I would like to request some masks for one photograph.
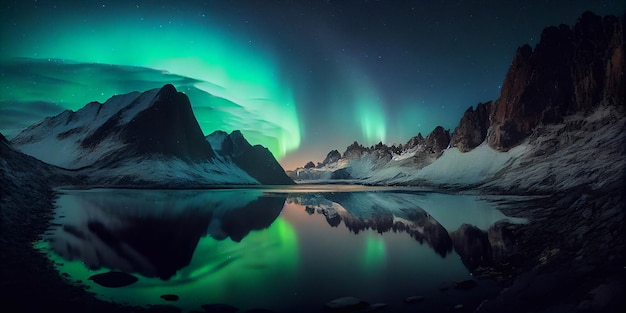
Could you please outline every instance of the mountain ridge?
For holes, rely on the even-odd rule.
[[[162,184],[169,186],[187,186],[225,184],[269,184],[289,184],[293,183],[284,173],[270,152],[262,153],[263,147],[253,148],[253,155],[238,156],[232,160],[219,158],[205,137],[194,115],[188,97],[169,83],[162,87],[146,91],[113,96],[104,103],[92,102],[75,112],[68,110],[29,126],[10,141],[11,145],[18,150],[53,165],[75,171],[89,184],[102,186],[117,185],[139,185],[150,186]],[[251,165],[244,169],[238,164],[247,164],[246,159],[253,157],[270,165],[272,170],[258,171]],[[242,134],[243,141],[249,145]]]
[[[495,188],[493,181],[505,176],[507,170],[521,171],[518,159],[524,159],[527,165],[542,161],[537,158],[548,152],[555,155],[556,150],[543,148],[543,142],[559,142],[560,149],[573,150],[570,145],[576,143],[576,149],[607,148],[605,154],[620,155],[621,151],[614,143],[622,138],[619,128],[611,127],[613,123],[624,124],[625,89],[623,75],[625,70],[623,29],[624,17],[607,16],[600,17],[590,12],[584,12],[572,28],[565,25],[547,27],[542,33],[541,40],[534,49],[527,44],[518,48],[503,83],[500,96],[495,100],[469,107],[446,142],[444,128],[437,127],[425,138],[419,133],[403,145],[390,147],[381,143],[366,149],[355,142],[345,150],[353,155],[347,159],[345,153],[337,162],[314,168],[298,168],[287,173],[295,180],[321,180],[348,179],[367,184],[432,184],[434,179],[439,184],[460,185],[451,178],[443,180],[444,172],[458,178],[458,173],[451,173],[446,168],[457,168],[459,163],[466,163],[467,170],[476,172],[477,176],[470,179],[467,175],[461,181],[472,187],[486,183]],[[605,138],[594,147],[582,145],[580,140],[564,142],[557,137],[564,135],[594,143],[594,137]],[[594,125],[581,134],[573,125]],[[599,129],[610,132],[616,139],[608,139]],[[550,125],[568,125],[558,132]],[[587,166],[598,169],[591,159]],[[491,153],[489,149],[505,153],[501,155]],[[551,170],[537,175],[551,176]],[[490,157],[501,161],[487,163]],[[550,188],[545,182],[542,188]],[[554,164],[555,169],[561,164]],[[433,141],[435,134],[438,140]]]
[[[221,147],[215,150],[218,155],[232,161],[236,165],[244,170],[250,175],[262,184],[283,185],[291,185],[295,183],[288,177],[284,170],[276,160],[268,149],[260,145],[251,145],[239,130],[235,130],[228,134],[222,131],[216,131],[210,134],[205,137],[206,141],[210,142],[212,147]]]

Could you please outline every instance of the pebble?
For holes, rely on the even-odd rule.
[[[424,296],[412,296],[405,299],[404,302],[409,303],[415,303],[423,301],[425,299]]]
[[[360,299],[359,298],[347,296],[348,297],[344,297],[338,298],[329,302],[324,305],[330,309],[342,310],[364,308],[368,306],[368,304]]]

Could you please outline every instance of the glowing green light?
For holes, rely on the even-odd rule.
[[[137,283],[121,288],[106,288],[86,279],[92,275],[109,272],[109,269],[89,270],[80,260],[66,261],[54,253],[48,253],[48,257],[52,260],[60,273],[68,273],[73,280],[85,285],[100,298],[104,300],[114,300],[115,302],[141,306],[167,303],[159,297],[165,294],[174,294],[182,296],[175,305],[187,310],[199,310],[202,304],[213,303],[249,303],[271,305],[268,301],[276,298],[279,293],[287,294],[296,282],[295,272],[298,262],[297,238],[293,227],[279,217],[267,230],[253,231],[240,242],[236,243],[229,239],[219,241],[206,236],[200,239],[189,266],[179,270],[175,276],[166,281],[155,278],[148,278],[135,274],[140,278]],[[50,249],[49,243],[41,241],[34,244],[35,248],[45,251]],[[274,284],[277,276],[281,276],[281,284]]]
[[[373,232],[367,232],[364,262],[364,266],[369,269],[379,269],[384,267],[386,259],[386,249],[384,240],[382,236]]]
[[[352,65],[348,61],[344,72],[347,85],[344,90],[335,90],[335,94],[342,94],[346,95],[342,100],[352,104],[353,112],[350,114],[355,117],[356,124],[360,125],[365,145],[371,145],[380,142],[385,143],[386,133],[386,115],[384,109],[384,104],[378,91],[376,86],[366,74],[359,71],[357,65]]]
[[[359,120],[364,138],[367,140],[367,144],[372,144],[380,142],[385,143],[385,137],[386,131],[384,117],[384,113],[381,108],[374,103],[369,102],[361,102],[357,107]]]
[[[74,18],[55,20],[54,28],[36,27],[29,31],[29,40],[17,42],[6,49],[9,57],[65,59],[75,61],[78,65],[56,64],[33,70],[39,72],[29,76],[13,73],[15,77],[4,77],[1,82],[10,92],[3,92],[2,101],[46,101],[75,110],[91,101],[103,101],[115,94],[158,88],[165,83],[171,83],[189,96],[202,130],[207,134],[219,129],[224,131],[241,130],[251,143],[265,145],[278,159],[299,147],[301,134],[296,105],[289,85],[281,79],[280,65],[269,49],[252,45],[236,33],[220,29],[219,25],[194,24],[187,21],[172,21],[166,24],[157,16],[139,20],[135,17],[116,16],[112,18],[105,17],[87,28]],[[121,68],[106,68],[107,64],[121,65]],[[86,67],[84,63],[98,63]]]

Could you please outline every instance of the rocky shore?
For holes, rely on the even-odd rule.
[[[489,266],[480,267],[472,272],[479,279],[492,279],[498,281],[504,289],[496,299],[484,299],[479,306],[467,305],[462,308],[466,311],[490,312],[622,312],[625,307],[623,295],[626,290],[625,272],[624,206],[623,183],[613,182],[612,188],[600,191],[582,187],[557,193],[514,205],[503,205],[506,215],[529,218],[530,223],[524,225],[500,224],[498,230],[502,235],[503,249],[492,249],[494,263]],[[52,212],[53,186],[73,179],[62,171],[32,159],[15,158],[7,154],[6,148],[3,152],[1,183],[0,199],[2,234],[0,248],[3,253],[0,259],[1,279],[0,305],[5,312],[46,312],[61,309],[66,312],[153,312],[176,311],[175,306],[144,308],[125,307],[96,299],[89,291],[71,284],[63,275],[59,275],[45,255],[34,249],[31,244],[45,231]],[[24,170],[25,166],[38,171]],[[383,306],[379,312],[387,312]]]
[[[505,214],[529,218],[530,222],[525,225],[504,225],[510,232],[509,243],[515,245],[510,254],[503,255],[500,262],[491,267],[481,269],[473,274],[480,277],[500,280],[504,288],[497,298],[483,302],[476,312],[623,312],[626,307],[624,296],[626,289],[624,222],[625,199],[622,192],[624,184],[617,184],[610,190],[600,191],[582,188],[565,191],[528,203],[526,207],[512,207],[505,210]]]
[[[0,249],[2,255],[0,259],[0,307],[3,312],[54,312],[60,309],[65,312],[138,312],[136,308],[125,308],[106,302],[98,300],[85,289],[72,285],[62,276],[58,274],[50,260],[42,253],[33,248],[32,243],[40,239],[40,235],[45,232],[52,217],[54,192],[52,188],[62,183],[71,184],[76,182],[67,172],[12,150],[2,136],[0,143]]]

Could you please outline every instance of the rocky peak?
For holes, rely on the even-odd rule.
[[[600,104],[623,104],[625,99],[625,89],[623,81],[624,63],[624,18],[612,16],[602,18],[590,12],[585,12],[572,29],[565,25],[549,27],[543,31],[540,41],[534,50],[527,44],[519,48],[505,77],[500,96],[494,103],[490,113],[491,127],[487,135],[487,141],[491,147],[501,150],[507,150],[518,144],[531,133],[537,125],[561,122],[564,116],[577,112],[588,112]]]
[[[418,133],[418,135],[411,138],[406,144],[404,148],[407,150],[411,149],[423,143],[424,139],[421,133]]]
[[[355,141],[350,145],[347,148],[343,155],[343,158],[351,159],[352,158],[359,158],[367,149]]]
[[[450,135],[449,131],[440,126],[438,126],[424,139],[423,146],[423,151],[427,153],[435,154],[439,155],[449,146],[450,140]]]
[[[451,137],[450,142],[450,147],[457,147],[462,152],[466,152],[471,150],[481,144],[485,140],[489,126],[489,114],[492,102],[491,101],[484,103],[479,103],[476,108],[476,110],[471,106],[467,109],[458,125],[455,129]]]
[[[231,146],[231,150],[232,155],[237,157],[252,148],[252,146],[245,138],[242,133],[238,130],[233,130],[228,136],[229,142]]]
[[[233,161],[239,167],[262,184],[274,185],[277,184],[282,184],[286,185],[293,184],[293,181],[288,177],[283,169],[268,149],[260,145],[251,145],[239,130],[234,130],[227,136],[225,132],[219,131],[214,132],[206,137],[207,142],[211,142],[211,146],[215,146],[218,154]]]
[[[8,141],[7,140],[1,132],[0,135],[0,143],[3,143],[8,145]]]
[[[339,150],[333,150],[329,152],[326,157],[320,165],[319,167],[324,166],[328,164],[336,162],[341,158],[341,154],[337,151]]]
[[[193,112],[189,98],[183,93],[177,91],[170,83],[160,88],[151,105],[139,113],[126,125],[118,125],[121,129],[120,134],[126,143],[132,144],[141,154],[158,153],[175,156],[184,160],[195,161],[204,160],[214,157],[214,152],[206,140]],[[108,135],[107,122],[88,139],[97,140],[100,135]],[[113,117],[108,121],[112,122],[117,119]]]
[[[307,162],[304,166],[305,169],[308,169],[315,168],[315,164],[311,161]]]

